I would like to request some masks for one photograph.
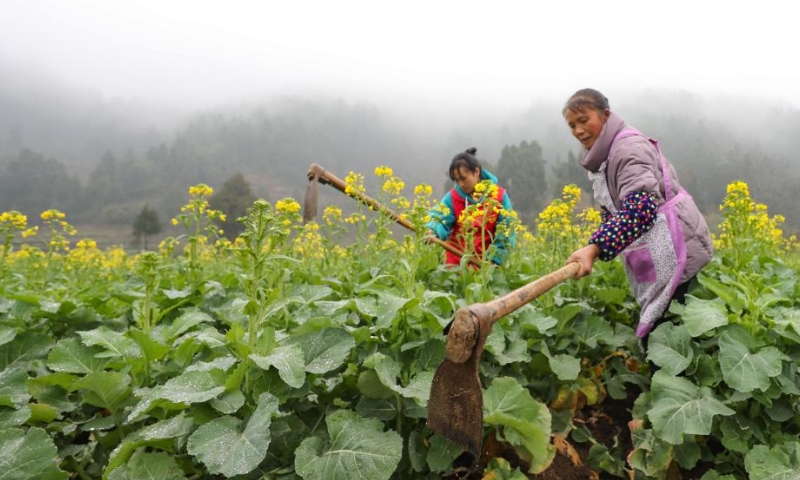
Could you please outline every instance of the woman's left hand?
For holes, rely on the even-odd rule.
[[[594,262],[599,258],[600,250],[598,246],[594,244],[589,245],[577,250],[571,254],[566,263],[569,264],[577,261],[580,265],[580,268],[573,278],[578,279],[582,278],[591,274]]]

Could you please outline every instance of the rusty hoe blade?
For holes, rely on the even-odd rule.
[[[479,377],[479,364],[486,340],[495,322],[501,318],[542,295],[567,279],[573,277],[580,268],[579,264],[572,263],[504,296],[483,304],[476,304],[458,310],[447,335],[446,356],[435,372],[428,404],[428,426],[435,432],[460,446],[473,456],[473,468],[477,467],[480,457],[483,434],[483,407],[482,388]]]
[[[324,171],[322,168],[315,164],[310,167],[308,174],[309,182],[304,196],[303,217],[303,222],[307,223],[315,218],[318,213],[318,183],[320,177]]]

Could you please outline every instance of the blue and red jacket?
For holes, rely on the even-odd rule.
[[[450,212],[445,216],[440,210],[434,209],[429,212],[431,219],[425,226],[432,230],[440,240],[449,240],[456,246],[464,251],[464,239],[461,231],[463,227],[458,221],[463,210],[469,205],[481,204],[485,200],[485,196],[477,201],[462,191],[457,184],[442,199],[441,204]],[[490,253],[490,260],[499,265],[507,258],[508,252],[514,245],[516,239],[512,229],[508,235],[504,233],[496,234],[496,223],[510,223],[510,219],[503,215],[494,216],[490,215],[485,227],[485,238],[481,239],[479,234],[474,237],[475,253],[483,256],[483,244],[487,247],[492,244],[496,247]],[[511,211],[513,207],[508,194],[501,186],[498,193],[504,210]],[[489,180],[496,185],[499,179],[485,169],[481,169],[481,180]],[[446,252],[446,264],[460,264],[459,256]]]

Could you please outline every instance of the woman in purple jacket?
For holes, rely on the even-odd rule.
[[[589,275],[596,260],[610,261],[622,252],[628,279],[641,309],[636,335],[643,339],[660,322],[672,299],[683,300],[690,281],[711,258],[713,250],[707,224],[692,198],[681,186],[676,172],[661,152],[658,143],[626,124],[620,116],[610,111],[607,98],[594,89],[584,89],[575,93],[566,104],[563,114],[573,134],[586,150],[581,163],[589,172],[589,177],[593,184],[594,198],[603,207],[603,223],[591,237],[589,245],[576,251],[569,257],[568,262],[579,262],[581,267],[575,278]]]

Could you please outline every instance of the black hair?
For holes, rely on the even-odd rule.
[[[562,114],[565,118],[568,111],[577,112],[581,112],[588,108],[595,110],[601,113],[610,108],[608,99],[600,92],[594,89],[586,88],[577,91],[570,97],[562,111]]]
[[[448,171],[449,176],[451,180],[455,180],[453,173],[463,167],[470,171],[482,168],[480,162],[475,155],[477,151],[476,147],[472,147],[454,156]]]

